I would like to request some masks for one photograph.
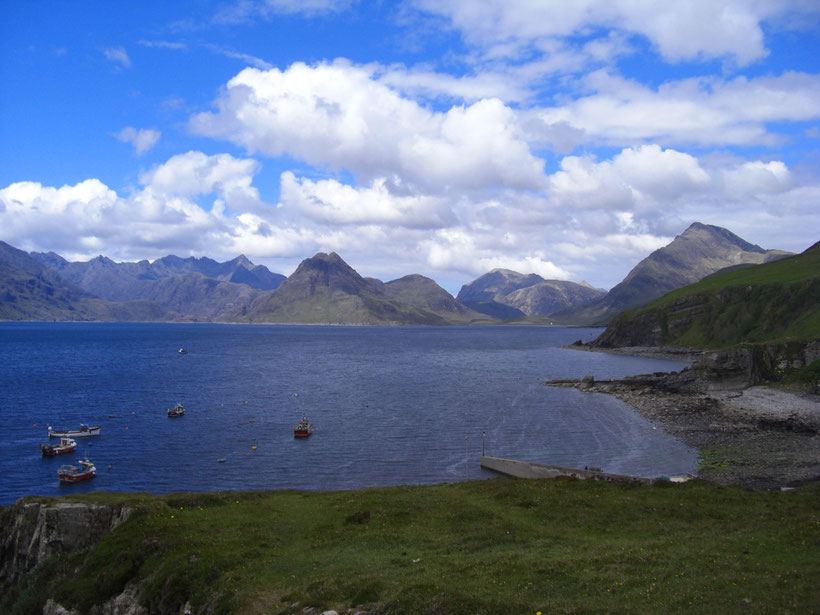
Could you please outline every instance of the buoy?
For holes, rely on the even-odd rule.
[[[245,401],[245,404],[248,404],[248,401]]]
[[[257,446],[255,444],[253,447],[252,445],[252,450],[255,450],[253,451],[257,450]]]
[[[127,426],[123,429],[127,430],[130,428]]]

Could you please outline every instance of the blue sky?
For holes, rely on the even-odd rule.
[[[286,275],[316,251],[336,251],[362,274],[388,280],[413,272],[429,276],[451,291],[495,267],[612,287],[640,260],[697,221],[722,226],[763,247],[802,251],[820,238],[820,9],[815,2],[778,0],[662,2],[615,0],[333,2],[329,0],[200,0],[193,2],[29,2],[10,0],[0,5],[0,239],[26,250],[55,251],[74,261],[104,254],[116,260],[152,260],[170,253],[229,259],[241,253]]]

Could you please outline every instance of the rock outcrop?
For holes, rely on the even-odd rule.
[[[0,512],[0,583],[0,594],[4,594],[16,586],[25,575],[40,563],[50,559],[65,556],[75,551],[91,547],[105,535],[127,520],[132,510],[126,507],[114,507],[66,502],[51,503],[24,498]]]

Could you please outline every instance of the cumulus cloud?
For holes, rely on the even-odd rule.
[[[519,126],[516,113],[497,99],[483,99],[471,105],[452,106],[447,112],[430,111],[372,78],[372,70],[342,62],[312,66],[296,63],[283,71],[246,69],[229,81],[224,93],[217,101],[218,112],[196,114],[188,124],[194,133],[228,140],[249,150],[272,156],[288,155],[313,165],[348,170],[364,182],[395,175],[427,192],[500,186],[537,189],[543,185],[543,162],[532,154]]]
[[[652,139],[666,144],[687,143],[728,145],[749,144],[770,144],[775,140],[766,128],[766,122],[802,121],[820,118],[820,75],[792,72],[776,77],[721,79],[715,77],[690,79],[668,82],[655,89],[604,71],[597,71],[584,78],[584,84],[591,92],[564,105],[538,110],[537,115],[547,126],[562,122],[588,135],[613,143]]]
[[[332,179],[316,181],[296,177],[290,171],[281,175],[281,200],[284,205],[297,209],[305,215],[324,223],[367,225],[380,224],[398,225],[413,228],[435,228],[447,226],[454,222],[454,217],[443,198],[421,194],[399,195],[391,193],[388,180],[382,178],[375,180],[369,187],[357,189]]]
[[[131,144],[135,149],[136,154],[140,156],[155,146],[158,142],[161,136],[161,131],[154,129],[136,129],[129,125],[114,135],[120,141]]]
[[[767,55],[761,23],[802,8],[775,0],[755,2],[738,2],[734,0],[695,0],[659,3],[648,0],[575,0],[571,2],[560,0],[489,0],[479,3],[468,0],[416,0],[415,4],[423,10],[444,17],[472,44],[487,48],[499,45],[518,47],[537,45],[546,40],[569,36],[598,28],[612,29],[646,37],[666,61],[673,62],[729,57],[742,67]]]
[[[119,65],[120,68],[131,68],[131,61],[126,51],[123,47],[119,46],[120,47],[114,47],[103,49],[103,53],[108,60]]]
[[[232,238],[243,233],[245,228],[225,207],[235,207],[245,213],[251,209],[263,209],[255,189],[249,183],[258,167],[255,161],[238,160],[228,155],[208,156],[198,152],[190,152],[173,158],[141,176],[142,188],[124,197],[95,179],[89,179],[72,186],[50,187],[34,182],[18,182],[0,190],[0,223],[4,236],[24,238],[30,250],[65,250],[69,254],[94,254],[100,245],[120,252],[107,254],[113,257],[144,256],[146,252],[161,250],[160,254],[178,251],[180,246],[201,253],[221,244],[233,244]],[[211,203],[198,203],[194,197],[215,194]]]

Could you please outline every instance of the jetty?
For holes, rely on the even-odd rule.
[[[509,476],[519,478],[570,478],[582,480],[594,480],[611,482],[632,483],[651,485],[657,480],[666,480],[609,473],[597,470],[568,468],[559,466],[539,464],[493,457],[481,456],[481,467]]]

